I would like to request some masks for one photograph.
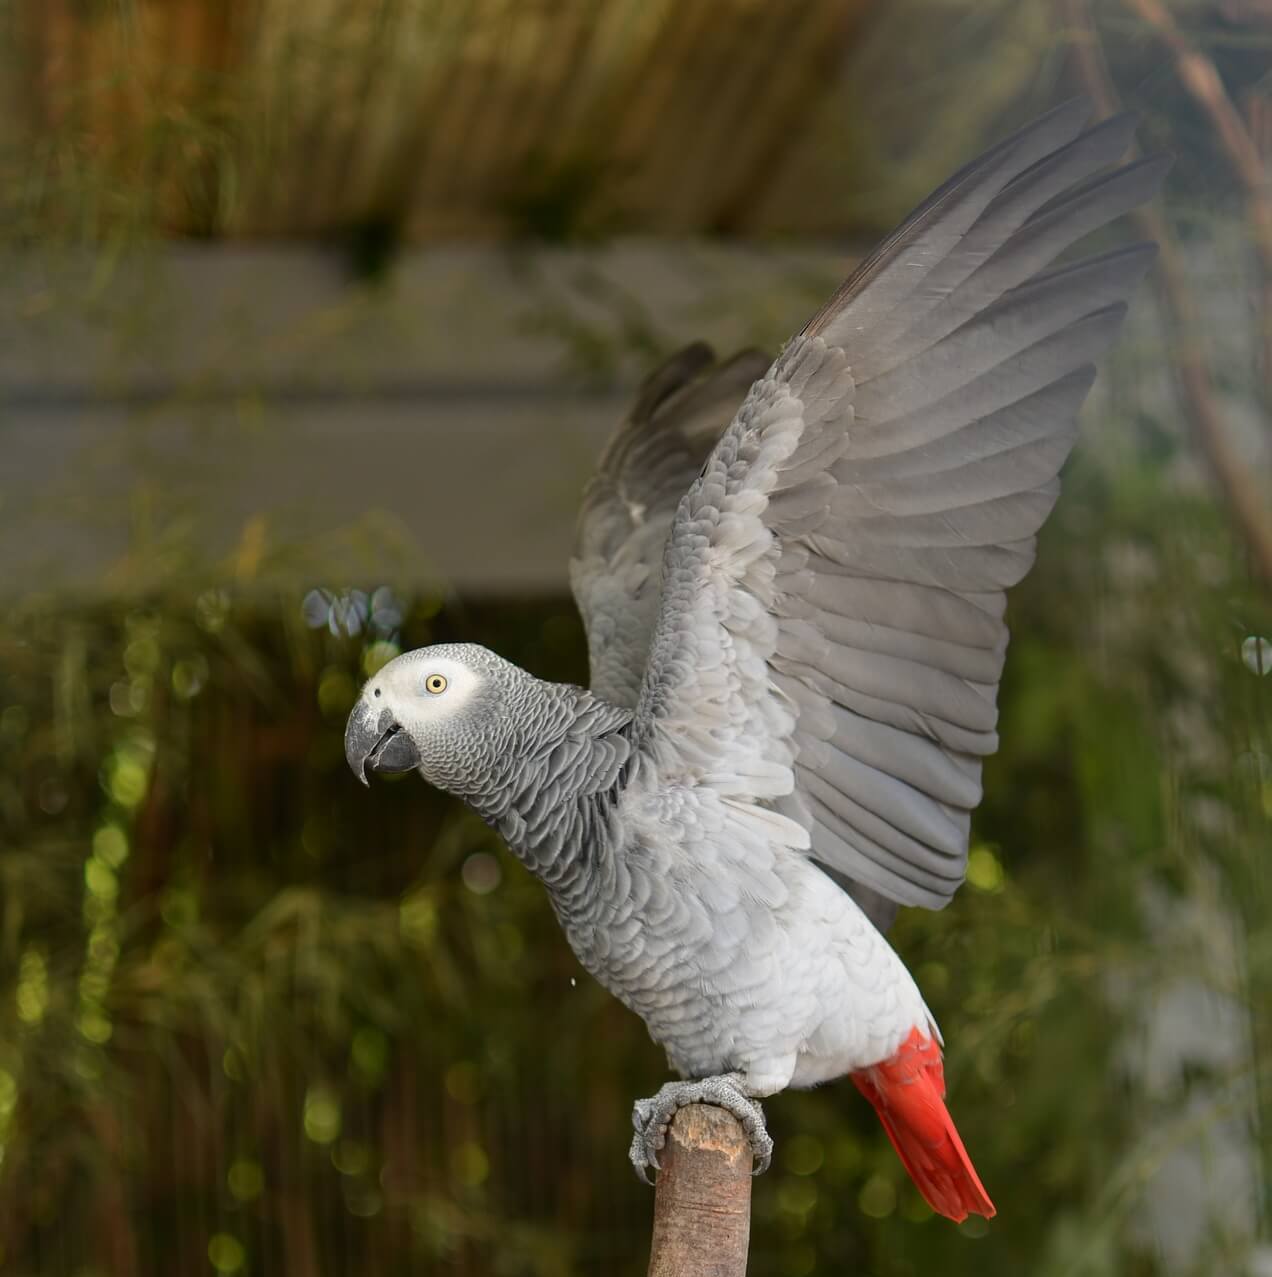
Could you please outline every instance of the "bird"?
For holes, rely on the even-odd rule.
[[[1079,98],[1057,106],[960,169],[878,246],[772,360],[753,349],[721,361],[705,343],[688,345],[651,374],[607,445],[583,497],[569,579],[588,635],[589,687],[543,681],[478,644],[441,643],[397,655],[364,684],[347,722],[344,751],[355,775],[413,771],[474,809],[540,881],[581,966],[642,1019],[678,1078],[634,1105],[631,1161],[643,1179],[656,1170],[673,1114],[688,1103],[717,1104],[739,1118],[760,1174],[773,1154],[760,1100],[848,1076],[874,1108],[903,1164],[932,1210],[954,1220],[996,1213],[944,1103],[943,1040],[918,985],[885,936],[900,907],[943,908],[966,876],[971,813],[982,797],[982,760],[998,748],[996,696],[1008,644],[1004,595],[1033,565],[1036,535],[1059,496],[1058,474],[1076,439],[1076,416],[1156,249],[1150,241],[1062,259],[1069,247],[1156,194],[1171,157],[1126,159],[1137,121],[1127,114],[1092,123],[1092,105]]]

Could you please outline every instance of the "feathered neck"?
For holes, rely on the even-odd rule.
[[[504,837],[511,851],[551,889],[564,889],[598,851],[598,826],[609,806],[604,797],[613,789],[631,752],[627,730],[632,712],[609,703],[578,687],[535,681],[532,712],[518,713],[510,747],[500,760],[499,772],[480,794],[466,796],[470,806]]]

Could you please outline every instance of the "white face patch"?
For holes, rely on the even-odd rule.
[[[390,662],[370,682],[363,695],[372,706],[390,709],[398,723],[409,732],[444,720],[463,708],[482,685],[483,673],[453,658],[426,653],[421,655],[409,653]]]

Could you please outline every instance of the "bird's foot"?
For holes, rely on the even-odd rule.
[[[632,1142],[629,1157],[638,1175],[646,1184],[653,1184],[648,1171],[660,1169],[657,1154],[665,1145],[670,1122],[679,1108],[698,1103],[710,1104],[724,1109],[738,1119],[750,1143],[755,1161],[753,1175],[763,1174],[770,1164],[773,1146],[760,1105],[742,1092],[740,1074],[727,1074],[698,1080],[670,1082],[664,1085],[654,1097],[636,1101],[633,1111],[633,1122],[636,1132]]]

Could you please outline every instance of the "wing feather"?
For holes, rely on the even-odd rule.
[[[1064,104],[970,164],[925,202],[853,275],[755,384],[677,508],[663,558],[661,601],[632,729],[636,758],[630,783],[646,791],[707,786],[735,808],[758,807],[783,820],[769,836],[803,847],[885,927],[898,904],[944,905],[965,874],[971,811],[981,798],[981,760],[997,747],[997,689],[1007,645],[1004,591],[1029,571],[1036,537],[1059,492],[1058,473],[1075,440],[1077,413],[1154,249],[1141,243],[1056,267],[1060,252],[1154,193],[1168,166],[1161,157],[1111,169],[1130,141],[1134,121],[1122,116],[1083,132],[1088,106]]]
[[[699,342],[682,349],[649,374],[630,414],[610,439],[583,498],[570,565],[570,583],[588,635],[592,691],[618,705],[634,707],[658,609],[660,572],[663,551],[678,502],[735,413],[748,387],[769,363],[766,355],[747,350],[720,365],[709,346]]]

